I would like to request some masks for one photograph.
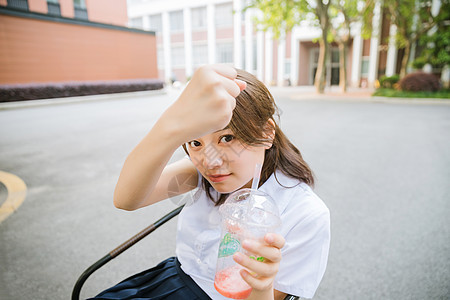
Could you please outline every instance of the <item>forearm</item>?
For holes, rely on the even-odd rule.
[[[146,201],[154,189],[166,165],[175,151],[182,143],[179,131],[175,126],[163,119],[160,119],[149,132],[127,157],[119,177],[114,194],[114,205],[119,208],[127,210],[133,210],[153,203]]]

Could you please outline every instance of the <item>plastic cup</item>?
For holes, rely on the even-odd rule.
[[[251,189],[242,189],[230,195],[225,202],[219,209],[222,219],[222,225],[221,244],[220,242],[214,285],[216,290],[221,294],[226,297],[234,299],[245,299],[250,295],[252,288],[241,278],[240,270],[244,268],[233,260],[233,254],[239,251],[257,260],[264,260],[248,252],[240,246],[245,239],[263,240],[266,233],[274,231],[281,223],[277,206],[272,198],[263,192]]]

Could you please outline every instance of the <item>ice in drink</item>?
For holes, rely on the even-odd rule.
[[[222,218],[222,230],[221,241],[219,249],[214,286],[219,293],[226,297],[234,299],[246,299],[251,293],[252,289],[243,279],[239,272],[244,268],[233,260],[233,254],[239,251],[245,255],[252,256],[252,253],[248,253],[241,247],[241,243],[246,239],[263,240],[265,234],[269,232],[273,232],[281,223],[277,206],[272,198],[268,195],[258,190],[246,189],[242,189],[230,195],[223,205],[219,208]]]

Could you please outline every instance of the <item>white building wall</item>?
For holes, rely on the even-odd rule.
[[[208,56],[208,63],[211,64],[215,64],[216,60],[216,31],[214,19],[215,13],[215,7],[213,3],[208,3],[207,6],[207,34]]]
[[[284,39],[278,44],[278,56],[274,58],[272,33],[268,32],[255,31],[253,27],[252,15],[261,13],[255,10],[248,9],[243,17],[240,11],[244,6],[242,0],[192,0],[188,1],[182,0],[143,0],[140,4],[128,5],[128,12],[129,18],[143,17],[143,28],[150,29],[148,16],[161,14],[162,26],[162,50],[164,58],[164,67],[165,80],[169,81],[174,72],[171,60],[171,45],[172,47],[169,12],[183,10],[184,24],[184,49],[185,73],[186,77],[191,76],[194,70],[193,59],[193,39],[191,18],[193,8],[206,7],[206,20],[207,24],[205,42],[207,46],[208,63],[218,63],[217,56],[218,44],[217,35],[218,29],[215,25],[216,6],[220,4],[231,3],[236,12],[233,17],[233,25],[230,29],[233,33],[232,43],[233,47],[232,54],[234,67],[243,68],[253,73],[261,80],[269,84],[273,83],[274,61],[277,60],[277,85],[283,85],[285,77],[286,45]],[[290,65],[290,80],[292,85],[296,85],[299,77],[298,72],[311,72],[308,70],[299,68],[299,43],[305,41],[312,41],[320,36],[320,29],[304,26],[297,26],[292,30],[290,44],[291,50]],[[377,77],[379,33],[380,29],[380,5],[378,1],[374,21],[375,35],[372,39],[372,45],[370,65],[369,80],[373,82]],[[356,34],[353,45],[352,72],[351,82],[358,85],[361,65],[362,38]],[[256,41],[256,69],[254,65],[254,45]],[[241,25],[245,25],[245,33],[243,37]],[[245,66],[243,62],[245,57]]]
[[[192,54],[193,50],[192,39],[191,12],[191,8],[186,6],[183,10],[184,31],[184,35],[185,67],[185,74],[188,79],[191,75],[192,77],[193,69],[193,59]]]

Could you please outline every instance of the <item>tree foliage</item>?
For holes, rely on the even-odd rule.
[[[384,7],[389,13],[391,17],[391,21],[397,28],[397,32],[394,38],[396,45],[399,49],[404,49],[404,55],[401,66],[400,77],[403,78],[406,74],[406,69],[408,64],[412,46],[419,41],[423,44],[434,43],[434,49],[429,49],[424,51],[416,66],[422,61],[426,61],[432,64],[444,63],[448,57],[448,48],[449,4],[449,0],[442,0],[439,12],[434,16],[432,12],[432,1],[428,0],[384,0]],[[429,34],[435,26],[439,26],[439,30],[433,34]]]
[[[340,74],[339,83],[342,92],[346,92],[347,86],[347,55],[351,40],[351,29],[359,23],[361,26],[361,34],[366,38],[370,36],[372,27],[371,24],[374,7],[374,0],[368,0],[364,2],[360,0],[335,0],[331,2],[330,11],[331,24],[330,31],[330,40],[336,42],[339,48],[340,68]]]
[[[428,63],[435,68],[442,68],[447,65],[450,65],[450,5],[448,0],[442,2],[442,6],[438,15],[434,17],[435,28],[430,30],[430,32],[419,37],[419,45],[424,46],[425,48],[413,63],[418,68]]]
[[[295,25],[299,25],[303,21],[309,22],[310,24],[314,24],[320,28],[322,32],[319,42],[320,46],[318,66],[316,73],[315,83],[316,89],[319,93],[323,93],[325,86],[325,65],[327,61],[328,50],[329,48],[328,36],[330,24],[329,11],[331,0],[320,0],[316,1],[312,0],[252,0],[247,8],[256,8],[261,12],[261,16],[256,18],[256,23],[262,26],[264,30],[271,29],[276,40],[283,34],[292,29]]]
[[[326,79],[325,72],[330,50],[330,43],[334,41],[339,44],[340,52],[340,63],[341,77],[340,84],[344,92],[347,86],[346,77],[346,57],[351,39],[350,29],[358,22],[362,22],[362,34],[366,37],[370,36],[371,28],[371,20],[375,0],[275,0],[253,0],[247,8],[257,8],[262,14],[254,21],[265,30],[271,29],[276,40],[286,32],[291,30],[296,25],[303,24],[319,28],[322,33],[318,40],[320,46],[318,66],[316,74],[315,83],[318,93],[323,92]]]

